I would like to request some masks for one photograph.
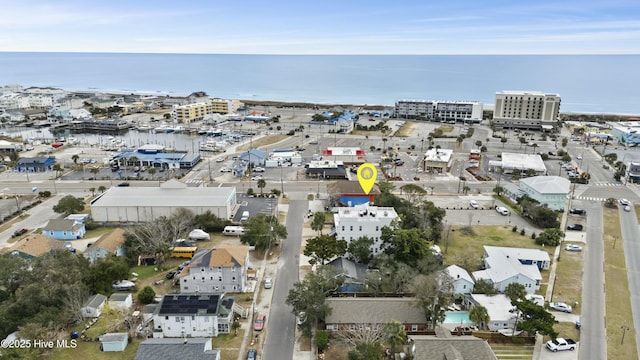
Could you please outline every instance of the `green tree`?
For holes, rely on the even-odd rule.
[[[303,254],[310,257],[309,263],[316,264],[324,265],[326,260],[330,259],[336,256],[341,256],[345,254],[347,247],[347,242],[343,240],[337,240],[335,236],[321,235],[316,237],[309,239],[306,244]]]
[[[306,336],[310,336],[312,328],[318,320],[323,320],[331,313],[331,309],[325,302],[326,297],[335,291],[341,285],[342,281],[340,278],[335,276],[335,272],[331,267],[321,266],[317,272],[311,272],[307,274],[304,280],[294,283],[293,288],[289,290],[286,301],[286,304],[292,307],[292,312],[297,315],[305,311],[306,320],[301,326],[302,333]]]
[[[414,266],[430,251],[428,241],[424,239],[420,230],[415,228],[409,229],[392,229],[386,226],[381,229],[381,234],[380,238],[384,245],[384,252],[392,257],[397,261],[402,262],[410,266]]]
[[[276,243],[280,239],[286,238],[287,234],[286,226],[280,224],[277,218],[271,215],[267,215],[263,213],[260,213],[251,217],[244,225],[245,233],[240,237],[240,241],[244,244],[254,246],[258,249],[267,249],[274,243]]]
[[[266,181],[263,179],[258,179],[257,183],[257,187],[260,189],[260,193],[261,195],[263,194],[263,190],[266,186]]]
[[[508,141],[506,137],[502,137],[501,139],[501,143],[502,143],[503,147],[504,149],[504,147],[507,142]]]
[[[534,334],[537,332],[555,339],[559,334],[553,329],[554,325],[558,323],[553,315],[548,312],[543,307],[536,304],[531,301],[521,301],[516,303],[515,307],[519,310],[522,321],[517,324],[517,329],[525,331],[529,334]]]
[[[157,169],[155,167],[151,167],[147,170],[148,172],[151,176],[153,178],[157,171]]]
[[[138,294],[138,301],[143,304],[149,304],[153,301],[156,294],[152,287],[148,286],[145,286]]]
[[[98,190],[100,193],[104,193],[106,191],[106,187],[102,185],[98,187]]]
[[[91,187],[90,189],[89,187],[89,190],[92,194],[92,196],[96,196],[95,195],[96,188],[95,187]]]
[[[71,156],[72,162],[73,160],[74,165],[77,165],[77,163],[79,159],[80,158],[78,154],[75,154]]]
[[[474,305],[469,311],[469,319],[477,325],[479,325],[481,329],[485,329],[490,321],[491,320],[487,310],[484,306],[480,305]]]
[[[52,166],[52,169],[55,173],[55,178],[58,178],[63,170],[62,166],[59,164],[57,163]]]
[[[476,147],[477,146],[478,147],[482,146],[482,141],[478,140],[475,142]]]
[[[95,180],[96,176],[100,171],[101,170],[97,167],[93,167],[90,170],[90,172],[93,176]]]
[[[438,323],[443,323],[445,317],[445,309],[453,300],[453,286],[452,279],[448,276],[442,276],[442,273],[434,273],[427,275],[420,275],[414,278],[412,285],[412,289],[419,307],[423,310],[427,319],[431,319],[433,330]]]
[[[539,245],[551,246],[555,246],[559,245],[562,238],[564,237],[564,233],[560,229],[554,228],[549,228],[542,231],[535,239],[535,243]]]
[[[209,210],[205,211],[207,212],[201,214],[195,215],[193,223],[195,227],[201,229],[206,232],[215,232],[222,231],[225,226],[231,225],[231,222],[228,220],[220,218],[214,214]]]
[[[609,208],[613,208],[617,207],[617,200],[614,198],[607,198],[604,203],[605,207]]]
[[[53,210],[57,213],[63,213],[66,215],[73,213],[78,213],[83,211],[85,207],[84,201],[82,198],[71,196],[73,195],[68,195],[59,200],[58,204],[53,206]]]
[[[560,224],[558,217],[558,213],[553,210],[543,206],[537,205],[529,207],[526,213],[529,218],[531,218],[532,222],[536,225],[543,228],[559,228]]]
[[[422,186],[415,184],[406,184],[400,187],[400,189],[406,194],[407,200],[411,203],[413,203],[419,199],[423,196],[427,194],[427,192]]]
[[[98,258],[88,270],[88,278],[89,290],[93,293],[109,294],[113,291],[112,286],[113,281],[127,278],[129,271],[129,267],[126,258],[112,255],[104,258]]]
[[[504,291],[504,295],[508,297],[513,305],[519,300],[525,300],[527,293],[526,288],[521,284],[516,282],[508,284]]]
[[[397,346],[401,346],[407,342],[407,335],[405,331],[404,326],[400,321],[393,320],[384,324],[383,328],[384,340],[391,348],[392,353],[395,358]]]
[[[483,279],[480,279],[475,282],[474,287],[474,293],[478,294],[482,294],[491,295],[497,294],[497,291],[493,285],[487,281]]]
[[[368,264],[371,260],[373,255],[372,254],[371,247],[374,243],[374,240],[366,236],[362,236],[350,242],[347,249],[350,255],[353,260],[359,263]]]
[[[318,232],[320,236],[321,234],[322,236],[322,230],[324,226],[326,219],[326,214],[323,212],[316,212],[314,215],[311,225],[311,229]]]
[[[564,137],[562,140],[562,147],[566,147],[568,143],[568,138]]]

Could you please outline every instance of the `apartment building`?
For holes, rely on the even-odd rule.
[[[199,121],[204,119],[205,115],[214,114],[227,114],[234,113],[239,108],[241,103],[237,100],[230,100],[215,98],[205,102],[200,102],[181,105],[175,104],[173,107],[172,114],[174,122],[183,123],[189,123],[195,121]]]
[[[398,117],[407,118],[423,118],[429,120],[439,120],[443,122],[472,122],[479,123],[482,119],[483,104],[479,102],[449,101],[415,100],[400,100],[396,101],[395,112]]]
[[[384,250],[382,242],[380,238],[382,228],[386,226],[391,227],[394,220],[399,219],[398,215],[393,207],[380,207],[365,205],[353,207],[344,207],[338,208],[338,212],[334,216],[334,222],[336,235],[336,239],[345,241],[349,243],[361,237],[367,237],[374,240],[374,242],[370,249],[374,255],[378,255]]]
[[[518,129],[548,131],[556,130],[561,100],[560,95],[554,94],[547,94],[540,92],[505,91],[496,93],[494,110],[493,123],[496,129]]]

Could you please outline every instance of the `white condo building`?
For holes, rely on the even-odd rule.
[[[336,239],[345,241],[348,243],[364,236],[373,239],[374,243],[371,247],[371,252],[375,255],[379,254],[384,250],[382,242],[380,238],[381,233],[381,229],[385,226],[391,227],[394,220],[399,219],[398,215],[393,207],[380,207],[365,205],[353,207],[344,207],[338,208],[338,213],[334,214],[334,219]]]
[[[541,92],[503,91],[496,94],[494,110],[493,123],[496,129],[521,129],[550,131],[556,128],[558,119],[561,100],[560,96],[556,94],[546,94]]]
[[[417,100],[400,100],[396,101],[395,112],[397,116],[405,118],[411,118],[422,117],[428,120],[435,119],[448,122],[452,121],[459,122],[473,122],[478,123],[482,120],[483,110],[483,104],[479,102],[449,101]]]

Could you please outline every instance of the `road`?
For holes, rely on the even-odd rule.
[[[636,333],[636,343],[638,353],[640,353],[640,332],[636,331],[640,328],[640,277],[637,275],[640,274],[640,232],[634,207],[632,205],[630,212],[625,212],[620,207],[620,219],[627,271],[632,311],[632,323],[626,324],[631,331],[630,334]]]
[[[264,344],[262,359],[292,359],[294,345],[296,320],[289,306],[285,302],[288,292],[299,279],[299,263],[303,222],[303,217],[309,207],[307,200],[290,200],[286,224],[288,235],[281,245],[281,251],[274,288],[272,295],[270,312],[267,323],[268,330]]]
[[[603,235],[603,215],[601,202],[574,201],[574,206],[584,208],[587,212],[588,224],[586,228],[587,244],[585,251],[584,270],[582,282],[583,286],[582,290],[581,323],[579,356],[580,360],[595,360],[606,359],[605,303],[604,282],[604,252],[602,239]]]

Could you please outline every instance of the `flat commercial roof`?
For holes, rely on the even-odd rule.
[[[512,153],[502,152],[502,167],[505,169],[518,169],[523,170],[532,169],[538,172],[546,172],[546,167],[540,155],[534,154],[530,154]]]
[[[224,206],[235,191],[235,188],[229,187],[196,187],[174,188],[144,187],[112,187],[99,198],[92,203],[92,206],[98,206],[113,207],[117,206],[124,207],[142,206],[165,207],[201,207]]]

